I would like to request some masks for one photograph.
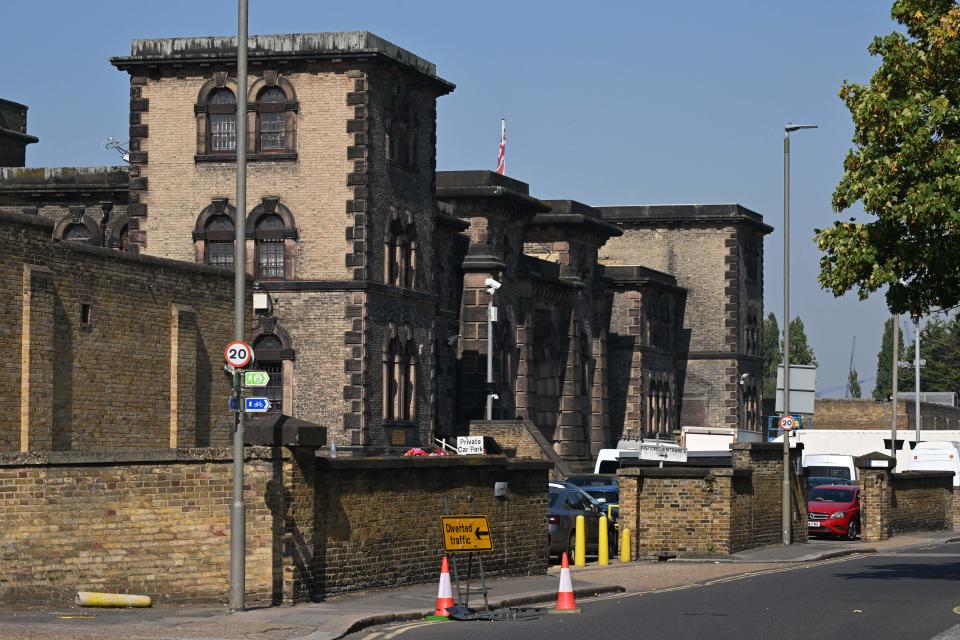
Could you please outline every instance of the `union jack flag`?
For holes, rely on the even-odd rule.
[[[506,129],[505,119],[501,119],[501,137],[499,145],[498,159],[496,172],[501,175],[505,173],[505,156],[506,146],[505,127]]]

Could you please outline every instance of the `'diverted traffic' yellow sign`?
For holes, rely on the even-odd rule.
[[[492,541],[487,516],[479,515],[469,515],[465,516],[441,516],[441,524],[445,547],[447,552],[466,551],[492,551]]]

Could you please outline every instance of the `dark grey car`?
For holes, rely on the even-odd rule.
[[[566,551],[571,560],[575,547],[575,526],[576,516],[583,515],[585,519],[586,547],[588,553],[596,553],[598,545],[599,518],[605,514],[604,509],[598,502],[577,486],[566,482],[549,482],[549,506],[548,511],[550,555],[559,555]],[[614,525],[608,522],[608,538],[612,554],[616,539]]]

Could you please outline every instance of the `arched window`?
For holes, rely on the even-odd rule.
[[[285,247],[282,233],[285,227],[283,219],[275,213],[262,215],[255,226],[257,278],[266,280],[273,279],[283,279],[285,275]]]
[[[236,152],[236,120],[237,104],[236,97],[230,89],[221,87],[216,89],[208,95],[206,107],[208,120],[207,125],[207,154],[231,154]]]
[[[415,420],[416,354],[416,347],[410,328],[406,326],[397,328],[391,322],[383,350],[383,417],[386,422],[397,421],[411,421]]]
[[[255,340],[253,345],[255,356],[253,370],[268,372],[269,378],[267,385],[257,392],[270,399],[270,412],[283,413],[284,405],[283,342],[276,334],[264,334]]]
[[[72,223],[63,231],[63,240],[68,241],[75,241],[86,242],[91,239],[91,234],[89,230],[85,225],[78,223]]]
[[[284,92],[278,86],[269,86],[261,91],[256,101],[257,123],[257,151],[265,153],[291,150],[288,138],[288,119],[286,106],[288,101]]]
[[[292,213],[277,197],[267,196],[248,215],[246,223],[247,250],[253,258],[254,276],[260,280],[282,280],[295,278],[294,259],[297,237],[296,223]]]
[[[210,218],[205,227],[205,252],[206,264],[223,267],[232,267],[234,260],[234,222],[227,214],[219,214]]]
[[[408,211],[401,214],[395,213],[391,216],[385,235],[385,272],[384,277],[387,284],[404,288],[414,288],[416,271],[416,236],[412,214]]]

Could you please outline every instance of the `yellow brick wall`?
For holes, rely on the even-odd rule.
[[[348,279],[352,276],[345,265],[344,256],[350,249],[344,233],[352,218],[345,213],[345,204],[353,195],[346,185],[346,176],[354,166],[346,157],[346,147],[353,143],[344,122],[353,115],[345,94],[353,88],[352,80],[344,73],[292,73],[289,78],[295,88],[300,106],[296,119],[297,161],[248,162],[247,214],[266,196],[277,196],[294,214],[299,232],[296,272],[299,279]],[[150,79],[142,88],[142,97],[149,100],[149,110],[142,114],[142,124],[148,125],[148,137],[141,140],[141,150],[148,153],[148,163],[140,172],[147,180],[147,193],[142,197],[148,213],[140,228],[146,231],[145,253],[194,262],[195,256],[192,235],[198,216],[214,197],[225,197],[235,205],[235,163],[195,162],[197,129],[194,107],[206,77]],[[257,78],[251,74],[249,84]]]

